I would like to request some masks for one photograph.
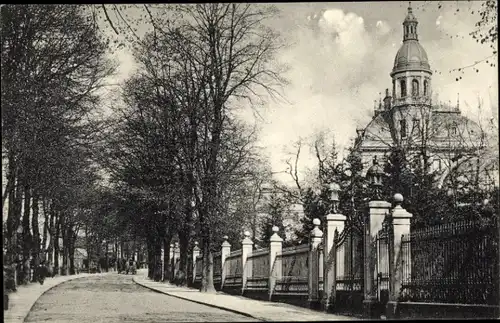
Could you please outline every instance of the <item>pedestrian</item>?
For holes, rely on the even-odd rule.
[[[48,270],[44,260],[42,260],[42,261],[38,267],[37,270],[37,278],[40,284],[43,285],[45,279],[48,275]]]

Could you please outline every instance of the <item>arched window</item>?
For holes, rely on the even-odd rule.
[[[424,90],[424,96],[427,96],[428,94],[428,81],[426,80],[424,80],[424,87],[423,92]]]
[[[405,80],[401,80],[400,82],[401,96],[401,97],[405,97],[407,95],[406,86],[406,82]]]
[[[419,84],[418,80],[414,79],[413,81],[412,79],[412,96],[416,97],[417,96],[419,95]]]

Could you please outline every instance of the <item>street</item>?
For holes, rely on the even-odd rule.
[[[87,277],[70,281],[57,286],[43,294],[37,301],[24,322],[41,322],[45,321],[56,322],[186,322],[251,322],[256,320],[251,318],[214,308],[183,300],[149,290],[134,283],[131,275],[112,274],[99,277]]]

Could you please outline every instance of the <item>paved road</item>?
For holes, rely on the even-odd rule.
[[[34,305],[25,322],[110,322],[195,322],[255,322],[255,319],[187,301],[151,291],[134,283],[131,276],[125,275],[112,274],[99,277],[89,277],[73,280],[62,284],[46,292]]]

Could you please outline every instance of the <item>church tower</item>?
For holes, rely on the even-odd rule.
[[[426,51],[424,49],[418,41],[418,22],[412,11],[411,1],[403,25],[403,42],[395,57],[394,66],[390,74],[393,88],[392,95],[393,100],[392,105],[393,120],[401,139],[404,139],[412,129],[419,127],[422,119],[431,119],[424,117],[431,113],[431,81],[432,73]]]

